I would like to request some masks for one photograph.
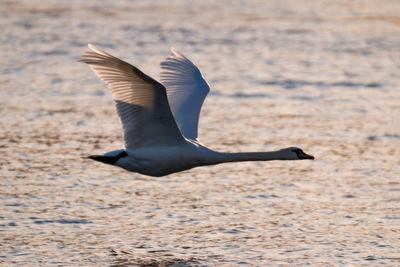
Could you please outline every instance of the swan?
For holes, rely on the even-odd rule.
[[[79,61],[87,64],[108,86],[111,91],[122,126],[124,135],[125,149],[114,150],[103,155],[91,155],[87,158],[107,164],[120,167],[128,171],[158,177],[186,170],[200,166],[212,165],[229,162],[283,160],[293,160],[314,159],[314,157],[305,153],[301,148],[291,147],[269,152],[225,153],[214,151],[204,146],[198,139],[198,124],[201,107],[210,89],[199,70],[192,62],[176,49],[172,48],[170,56],[161,63],[161,83],[148,76],[136,67],[90,44],[88,44],[89,50],[84,53]]]

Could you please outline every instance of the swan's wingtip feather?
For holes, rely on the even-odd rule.
[[[103,50],[99,48],[92,44],[88,43],[88,45],[89,49],[90,49],[95,52],[102,55],[106,56],[110,56],[110,54],[109,54]]]
[[[173,47],[172,48],[171,46],[170,51],[172,54],[179,52],[177,48]]]
[[[88,48],[94,51],[98,48],[92,44],[88,43]]]
[[[171,54],[173,57],[183,58],[186,58],[177,48],[173,47],[170,48]]]

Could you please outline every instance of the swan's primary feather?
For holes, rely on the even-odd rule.
[[[101,79],[107,83],[112,93],[123,128],[125,145],[128,148],[148,147],[157,146],[172,146],[181,144],[184,139],[178,128],[171,111],[168,101],[165,87],[161,84],[145,74],[135,67],[117,58],[94,46],[89,44],[88,46],[93,51],[86,51],[83,55],[80,61],[88,64],[92,69]]]
[[[176,49],[172,48],[171,50],[171,54],[166,60],[161,63],[161,70],[160,81],[166,87],[169,103],[176,122],[184,136],[189,139],[196,140],[198,136],[198,124],[201,107],[210,89],[207,83],[203,78],[199,70],[195,65]]]

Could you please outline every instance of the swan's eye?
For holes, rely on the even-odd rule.
[[[297,157],[300,158],[301,158],[301,155],[305,153],[300,149],[293,149],[292,152],[296,153]]]

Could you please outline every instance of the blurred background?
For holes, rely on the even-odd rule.
[[[196,1],[128,1],[0,0],[0,200],[0,264],[6,266],[74,266],[185,265],[244,265],[313,264],[354,265],[385,264],[391,266],[400,264],[400,75],[400,2],[396,0],[346,0]],[[203,106],[199,129],[200,140],[212,149],[230,152],[245,151],[266,151],[297,145],[317,158],[312,162],[252,162],[203,167],[160,178],[153,178],[86,160],[81,157],[122,148],[121,129],[108,88],[85,65],[77,62],[89,42],[132,64],[158,80],[160,62],[169,55],[169,48],[174,46],[197,65],[210,85],[211,91]]]

